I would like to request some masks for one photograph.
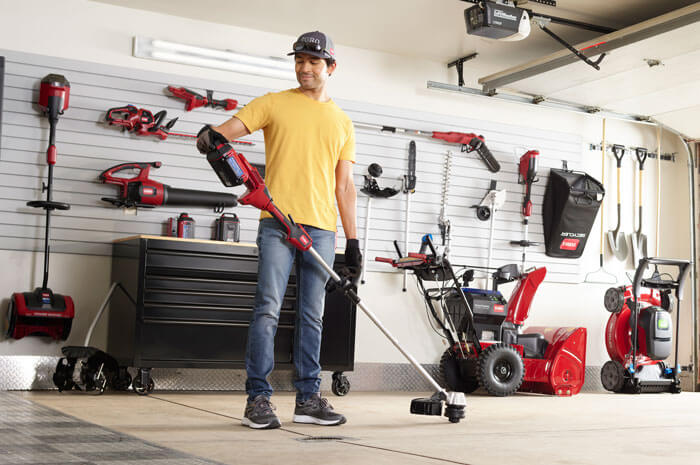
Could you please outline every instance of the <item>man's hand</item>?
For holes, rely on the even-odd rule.
[[[359,241],[356,239],[349,239],[346,241],[345,260],[345,266],[354,274],[356,278],[359,278],[362,268],[362,256],[359,245]]]
[[[205,125],[199,132],[197,135],[197,148],[201,153],[205,155],[215,150],[218,146],[230,142],[221,134],[208,125]]]

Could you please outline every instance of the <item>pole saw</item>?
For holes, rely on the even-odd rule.
[[[486,165],[488,170],[494,173],[500,171],[500,165],[486,145],[483,136],[472,133],[426,131],[362,123],[354,123],[355,128],[368,129],[378,129],[382,132],[399,133],[403,133],[442,140],[448,143],[457,144],[461,146],[461,151],[467,153],[476,152]]]
[[[378,328],[415,368],[437,391],[432,397],[412,399],[410,411],[414,414],[431,415],[442,415],[443,402],[447,405],[443,414],[453,423],[458,423],[465,415],[466,400],[463,392],[448,392],[438,384],[428,372],[401,346],[397,340],[382,324],[360,299],[352,280],[357,277],[359,270],[343,270],[343,278],[330,267],[312,246],[312,239],[302,226],[295,223],[291,216],[285,216],[274,203],[264,182],[255,168],[250,165],[243,155],[238,153],[226,143],[217,145],[215,149],[207,154],[208,161],[223,184],[228,187],[244,184],[247,189],[246,193],[238,199],[239,203],[252,206],[261,210],[269,212],[286,233],[286,240],[299,251],[308,253],[330,276],[333,287],[339,289],[368,316]]]

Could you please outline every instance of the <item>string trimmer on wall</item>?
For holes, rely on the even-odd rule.
[[[313,247],[311,238],[301,225],[296,224],[290,216],[286,216],[276,207],[261,177],[242,155],[235,152],[229,144],[221,144],[207,154],[207,159],[223,184],[228,187],[244,184],[247,188],[246,193],[238,199],[242,205],[250,205],[261,210],[269,212],[286,233],[286,240],[302,253],[309,254],[328,274],[335,288],[340,289],[348,299],[355,303],[412,365],[436,390],[435,394],[429,398],[412,399],[410,410],[414,414],[442,416],[444,402],[445,405],[444,414],[453,424],[459,422],[465,415],[466,398],[462,392],[448,392],[433,378],[417,360],[402,347],[398,341],[381,323],[370,309],[360,299],[353,284],[356,273],[346,269],[342,277],[329,266]]]
[[[526,254],[527,247],[539,245],[539,243],[530,241],[528,239],[529,218],[532,213],[532,204],[531,197],[532,185],[539,181],[537,174],[539,151],[535,150],[529,150],[519,159],[519,177],[518,184],[525,184],[525,192],[521,211],[523,218],[523,239],[518,241],[510,241],[511,245],[522,247],[522,258],[521,271],[525,273]]]

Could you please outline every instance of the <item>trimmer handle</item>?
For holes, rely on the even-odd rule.
[[[207,154],[207,159],[223,184],[229,187],[245,184],[247,192],[237,200],[240,204],[249,205],[270,213],[275,220],[282,226],[286,233],[288,242],[300,251],[307,251],[312,245],[312,239],[302,226],[295,223],[291,216],[285,216],[275,205],[263,180],[256,168],[252,166],[242,154],[238,153],[228,144],[220,144],[215,150]]]

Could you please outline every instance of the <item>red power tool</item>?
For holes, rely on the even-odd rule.
[[[143,163],[133,162],[116,165],[102,172],[99,176],[100,182],[117,185],[121,188],[119,198],[102,197],[102,200],[109,202],[118,207],[141,207],[152,208],[158,206],[170,206],[213,207],[219,214],[224,208],[237,206],[238,200],[236,195],[225,193],[173,188],[148,178],[150,168],[161,168],[162,162]],[[118,176],[118,172],[137,170],[139,174],[129,178]]]
[[[168,91],[170,91],[174,97],[185,100],[186,104],[186,111],[191,111],[197,108],[202,107],[221,108],[227,112],[236,108],[238,104],[237,100],[233,99],[224,99],[218,100],[213,98],[213,90],[206,90],[207,95],[206,97],[192,90],[182,87],[168,86]]]
[[[529,218],[532,213],[532,203],[531,198],[532,184],[538,182],[537,174],[539,151],[535,150],[530,150],[521,156],[519,163],[519,177],[518,184],[525,184],[525,192],[522,206],[522,210],[524,230],[524,239],[517,241],[510,241],[511,245],[523,247],[522,260],[522,271],[525,269],[526,248],[532,246],[539,245],[539,243],[528,241],[528,232]]]
[[[50,127],[49,146],[47,152],[48,174],[48,184],[42,185],[42,191],[47,191],[46,200],[26,202],[28,206],[46,210],[44,253],[44,272],[42,285],[31,292],[13,293],[8,308],[9,327],[7,332],[8,336],[17,339],[33,334],[49,336],[56,340],[66,340],[70,332],[74,315],[74,304],[71,296],[56,294],[48,287],[50,247],[50,220],[52,210],[70,210],[70,204],[52,201],[53,170],[56,160],[55,134],[58,117],[69,107],[70,83],[63,75],[50,74],[43,78],[40,85],[39,106],[48,118]]]
[[[461,151],[468,153],[476,151],[491,173],[500,171],[500,165],[488,148],[485,144],[484,137],[473,133],[449,132],[444,132],[432,131],[432,137],[436,139],[440,139],[450,143],[461,144]]]
[[[183,133],[172,131],[172,128],[179,118],[174,118],[164,125],[162,123],[167,115],[166,111],[162,110],[154,114],[150,111],[144,108],[138,108],[131,104],[121,107],[116,107],[108,109],[106,113],[105,119],[109,125],[121,126],[123,130],[142,136],[154,136],[164,140],[171,136],[189,139],[197,139],[197,134]],[[235,140],[230,143],[236,144],[253,146],[253,142]]]
[[[300,251],[309,253],[313,258],[330,276],[332,285],[344,292],[345,296],[358,306],[364,312],[428,382],[437,390],[432,397],[411,400],[411,413],[427,415],[441,415],[443,401],[446,405],[444,414],[450,422],[457,423],[465,416],[464,412],[466,401],[463,392],[448,392],[437,383],[433,378],[398,342],[384,327],[373,313],[361,301],[349,276],[341,277],[329,266],[312,246],[311,238],[301,225],[297,225],[290,216],[285,216],[275,205],[263,180],[255,168],[250,165],[242,154],[237,153],[227,144],[222,144],[207,155],[207,159],[223,184],[228,187],[244,184],[248,189],[244,195],[240,197],[239,202],[269,212],[284,229],[287,235],[287,241]]]

